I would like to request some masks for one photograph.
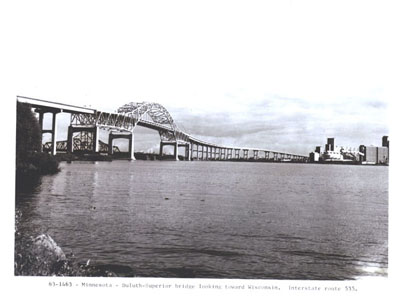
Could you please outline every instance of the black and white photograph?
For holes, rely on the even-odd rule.
[[[17,290],[47,295],[68,294],[85,295],[89,294],[139,296],[169,295],[178,296],[336,296],[395,295],[397,230],[394,221],[397,215],[396,186],[396,97],[392,94],[396,80],[391,71],[397,64],[398,47],[395,43],[396,8],[391,1],[18,1],[1,4],[1,23],[7,41],[14,46],[2,52],[5,68],[10,70],[2,80],[11,90],[3,111],[10,116],[6,148],[3,197],[7,202],[2,226],[7,227],[4,280]]]

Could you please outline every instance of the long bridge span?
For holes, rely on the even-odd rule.
[[[173,155],[175,160],[179,160],[178,151],[179,147],[185,147],[184,160],[251,160],[286,161],[305,162],[309,160],[307,156],[269,150],[261,148],[234,147],[215,144],[201,140],[179,129],[167,109],[158,103],[140,102],[132,102],[124,105],[115,112],[105,111],[27,97],[17,95],[17,101],[22,103],[29,104],[39,116],[39,123],[42,135],[46,133],[51,133],[51,141],[44,146],[54,155],[59,151],[66,151],[72,153],[78,150],[83,150],[95,153],[105,153],[112,154],[118,149],[113,144],[114,139],[124,138],[129,140],[129,153],[130,159],[134,160],[134,130],[137,125],[158,131],[160,138],[160,156],[163,157],[163,147],[168,146],[173,146]],[[63,112],[71,114],[70,123],[68,127],[68,137],[66,141],[57,141],[57,115]],[[43,119],[45,113],[52,113],[52,124],[51,129],[43,129]],[[99,129],[109,130],[108,143],[102,142],[99,138]]]

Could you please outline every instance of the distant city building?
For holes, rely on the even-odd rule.
[[[359,159],[362,164],[389,164],[389,143],[388,136],[383,136],[382,141],[382,147],[369,146],[361,145],[360,147],[360,151],[363,152],[363,156]]]
[[[335,138],[329,138],[327,139],[328,151],[333,151],[335,150],[334,139]]]
[[[389,148],[389,141],[388,136],[383,136],[382,139],[382,146],[385,147]]]
[[[309,156],[310,163],[311,162],[318,162],[320,157],[320,155],[317,151],[315,152],[311,152]]]
[[[310,153],[309,158],[310,162],[337,162],[344,163],[346,162],[362,164],[389,164],[389,141],[388,136],[383,136],[382,141],[382,147],[360,145],[359,149],[347,147],[339,146],[335,146],[335,142],[334,138],[327,138],[327,142],[325,145],[325,149],[323,153],[321,150],[321,146],[317,146],[314,152]]]

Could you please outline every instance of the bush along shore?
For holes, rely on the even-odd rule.
[[[41,130],[37,119],[32,111],[30,106],[22,103],[17,103],[16,149],[16,185],[17,191],[28,187],[29,185],[37,183],[41,176],[49,174],[54,174],[59,172],[59,161],[52,156],[46,153],[41,153],[42,139]]]

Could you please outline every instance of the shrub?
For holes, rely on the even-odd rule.
[[[22,179],[33,178],[36,176],[58,173],[59,169],[59,162],[52,156],[46,153],[40,153],[41,143],[41,133],[38,121],[36,118],[29,105],[17,102],[16,141],[16,172],[17,182]]]

